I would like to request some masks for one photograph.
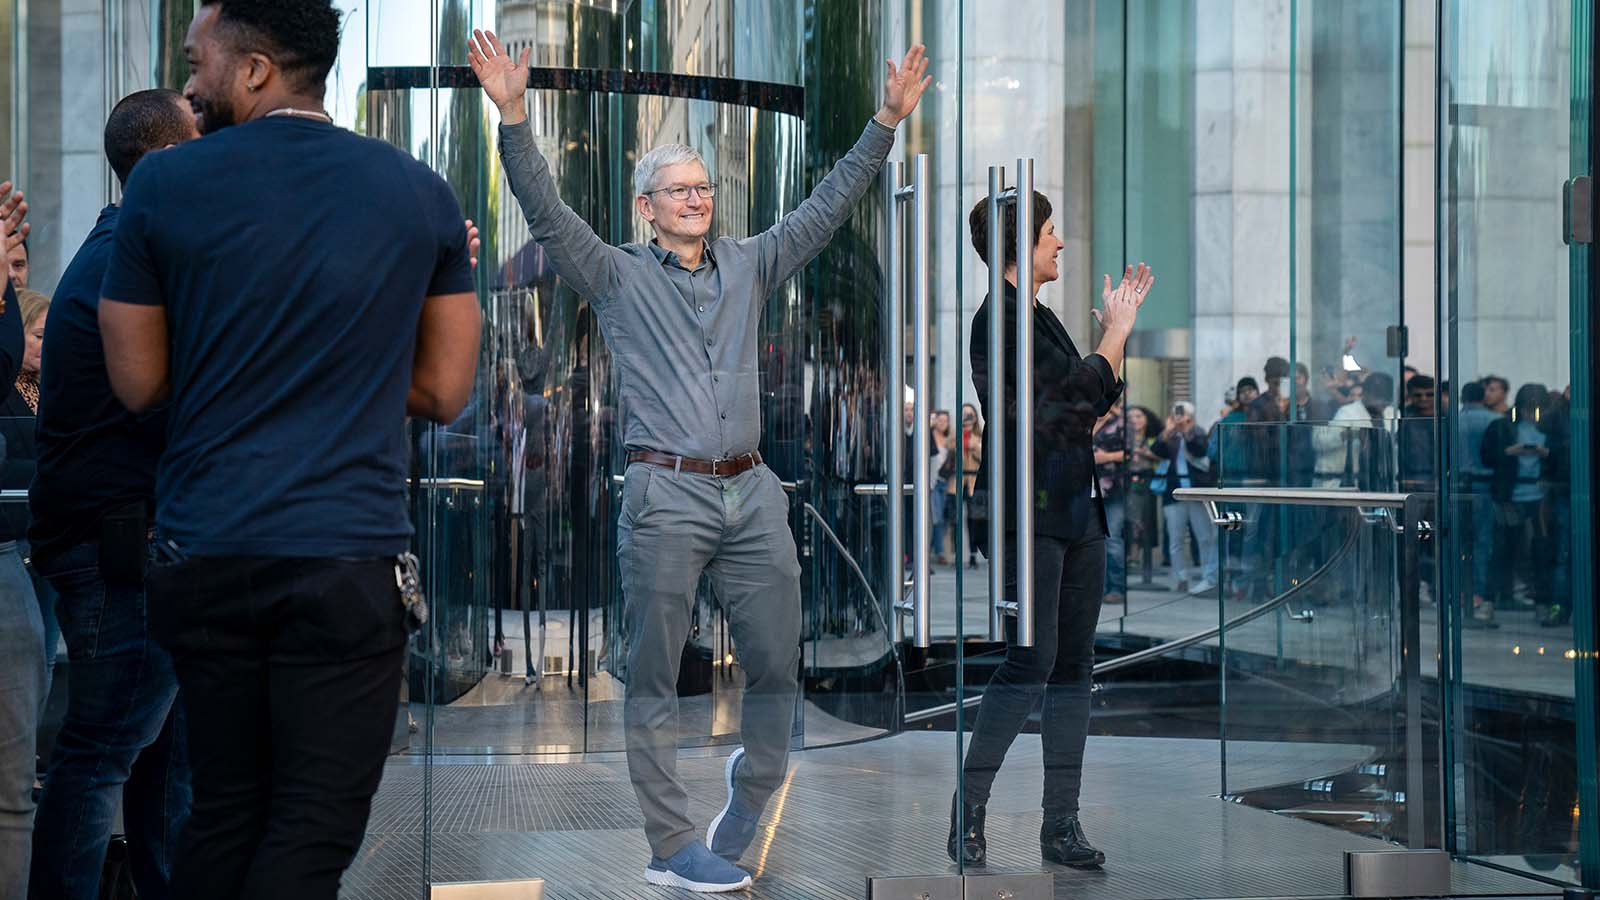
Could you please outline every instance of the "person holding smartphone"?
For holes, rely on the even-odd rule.
[[[1529,383],[1518,389],[1510,415],[1495,421],[1485,433],[1480,453],[1483,464],[1493,472],[1491,485],[1497,530],[1488,604],[1474,609],[1475,626],[1493,622],[1495,607],[1508,604],[1536,609],[1543,617],[1551,601],[1551,542],[1547,523],[1542,513],[1544,466],[1550,454],[1547,433],[1540,428],[1540,413],[1549,401],[1550,392],[1543,384]],[[1520,578],[1527,600],[1519,600],[1514,589]]]

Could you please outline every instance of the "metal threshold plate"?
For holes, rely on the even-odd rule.
[[[430,891],[430,900],[544,900],[544,879],[526,879],[512,881],[488,881],[433,884]]]

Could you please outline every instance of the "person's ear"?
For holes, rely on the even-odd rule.
[[[270,59],[263,54],[257,53],[250,53],[247,58],[247,68],[245,78],[247,90],[254,94],[264,88],[271,75],[272,64]]]
[[[639,215],[648,223],[653,224],[656,218],[651,205],[649,198],[642,194],[636,196],[636,209]]]

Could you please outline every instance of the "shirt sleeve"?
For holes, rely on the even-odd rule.
[[[536,146],[530,122],[523,122],[512,126],[500,125],[499,153],[506,177],[526,219],[532,238],[546,251],[557,274],[593,304],[600,304],[611,298],[620,281],[621,266],[626,257],[624,252],[605,243],[579,214],[562,202],[548,164]]]
[[[853,147],[832,169],[800,205],[771,228],[751,239],[756,243],[761,263],[762,284],[758,302],[821,253],[873,183],[894,143],[895,131],[872,118]]]
[[[430,172],[429,176],[434,182],[437,209],[434,214],[438,223],[439,235],[438,260],[427,291],[429,297],[457,294],[475,293],[476,287],[468,235],[461,211],[453,192],[446,182]]]
[[[0,273],[0,280],[4,280],[3,309],[0,313],[0,384],[10,386],[15,382],[23,354],[23,335],[18,298],[9,277]],[[3,456],[3,446],[0,446],[0,456]]]
[[[164,305],[165,301],[152,240],[153,224],[158,221],[155,205],[159,195],[157,180],[159,167],[153,155],[137,167],[125,190],[114,236],[112,249],[100,292],[102,297],[118,302],[151,306]]]

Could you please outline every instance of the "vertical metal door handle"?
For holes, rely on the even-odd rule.
[[[989,166],[988,223],[989,298],[990,314],[988,341],[988,408],[991,412],[991,421],[986,424],[989,508],[989,539],[990,641],[1001,640],[1004,592],[1006,499],[1005,490],[1006,430],[1004,426],[1005,395],[1004,390],[1004,260],[1002,218],[1005,171],[1003,166]]]
[[[913,598],[914,602],[913,639],[915,647],[924,648],[931,646],[931,596],[929,584],[932,522],[931,498],[932,480],[930,449],[931,436],[930,407],[931,384],[929,336],[931,314],[929,193],[931,189],[928,154],[914,156],[911,183],[911,224],[914,380],[915,400],[913,487],[915,492],[914,505]]]
[[[1016,449],[1017,557],[1017,645],[1024,647],[1034,647],[1033,522],[1033,367],[1033,226],[1034,160],[1020,157],[1017,161],[1016,224],[1016,244],[1018,303],[1016,341],[1017,445]]]
[[[904,453],[903,408],[905,388],[904,379],[904,301],[902,277],[903,255],[900,240],[900,185],[905,164],[892,160],[884,166],[884,270],[888,341],[888,368],[884,400],[887,449],[886,477],[888,510],[888,564],[889,580],[886,595],[893,603],[903,596],[904,520],[902,500],[904,492]]]

